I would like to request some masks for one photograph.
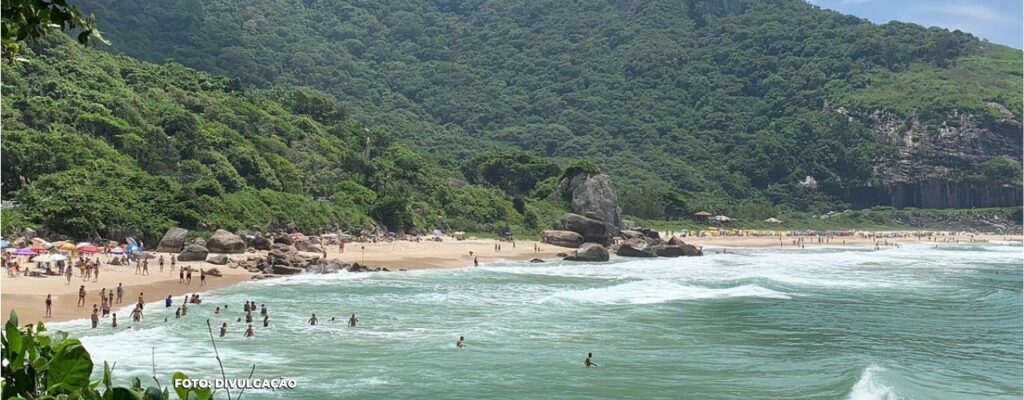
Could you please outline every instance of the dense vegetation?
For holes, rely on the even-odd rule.
[[[873,165],[892,151],[875,143],[869,129],[859,120],[821,111],[825,102],[868,110],[883,108],[933,124],[946,118],[953,109],[995,116],[1003,111],[986,103],[997,102],[1021,120],[1021,52],[985,43],[965,33],[896,22],[881,25],[822,9],[801,0],[659,1],[470,1],[426,0],[404,1],[189,0],[149,2],[86,0],[84,9],[103,16],[103,27],[115,51],[156,62],[170,58],[188,66],[233,77],[256,87],[282,84],[311,86],[323,90],[348,107],[357,121],[386,130],[436,155],[452,169],[491,150],[514,146],[555,160],[579,156],[597,161],[626,194],[625,212],[657,218],[676,216],[695,200],[717,204],[756,201],[809,210],[842,208],[843,195],[871,183]],[[814,176],[822,190],[808,193],[795,184],[806,176]]]
[[[299,229],[316,230],[335,225],[352,231],[380,221],[394,231],[441,229],[534,231],[548,226],[559,216],[560,204],[531,194],[538,181],[561,174],[560,166],[521,154],[496,154],[480,160],[480,169],[467,185],[459,171],[444,170],[434,159],[391,139],[387,131],[367,128],[348,117],[348,112],[330,97],[309,89],[292,87],[246,90],[237,81],[197,72],[175,63],[154,65],[77,46],[55,36],[49,42],[23,54],[28,60],[3,70],[3,196],[21,203],[15,211],[4,212],[4,228],[43,226],[56,232],[80,237],[95,234],[110,238],[131,234],[153,238],[174,224],[190,228],[266,229],[268,224],[295,223]],[[535,171],[531,180],[519,171]]]

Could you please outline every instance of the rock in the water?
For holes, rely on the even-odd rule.
[[[563,247],[577,248],[585,242],[583,236],[576,232],[565,230],[545,230],[541,232],[541,242]]]
[[[323,249],[321,245],[317,243],[315,243],[311,240],[307,238],[294,241],[294,247],[299,251],[309,252],[322,253]]]
[[[568,213],[561,218],[560,225],[562,229],[578,233],[582,236],[585,242],[590,242],[599,243],[603,245],[608,245],[612,243],[613,228],[608,224],[599,220],[588,218],[578,214]]]
[[[655,251],[658,256],[667,257],[692,256],[702,256],[703,252],[695,246],[684,243],[681,239],[674,237],[665,242],[665,244],[655,247]]]
[[[531,263],[543,263],[544,261],[544,260],[539,258],[535,258],[530,260]]]
[[[590,213],[597,219],[608,223],[616,229],[621,226],[621,211],[609,176],[605,174],[597,174],[579,173],[566,180],[562,180],[560,190],[564,193],[571,193],[571,202],[572,210],[576,213],[585,215]]]
[[[303,272],[303,268],[284,265],[273,265],[271,268],[272,273],[278,275],[287,275],[298,274]]]
[[[629,257],[656,257],[655,248],[642,238],[633,238],[625,241],[620,245],[616,251],[617,255]]]
[[[207,242],[207,247],[211,253],[244,253],[246,248],[244,240],[239,236],[226,230],[218,229],[209,239]]]
[[[180,252],[177,258],[178,261],[205,261],[209,252],[207,248],[203,246],[196,244],[189,244]]]
[[[183,248],[186,242],[188,230],[175,227],[171,227],[165,234],[158,244],[157,252],[174,253],[180,252]]]
[[[579,261],[590,262],[609,261],[609,254],[606,248],[600,244],[596,243],[585,243],[572,255],[566,256],[563,260],[570,261]]]
[[[255,236],[250,240],[249,244],[253,249],[260,250],[270,250],[271,244],[271,240],[263,236]]]
[[[207,262],[217,265],[225,265],[227,264],[229,260],[227,256],[223,254],[217,254],[219,255],[214,255],[207,258]]]

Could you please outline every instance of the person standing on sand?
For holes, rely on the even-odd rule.
[[[93,282],[98,282],[99,275],[100,269],[100,262],[96,261],[93,268]]]
[[[592,361],[592,357],[593,359],[592,353],[588,353],[584,363],[585,367],[589,367],[593,366],[596,367],[599,365]]]
[[[220,337],[225,337],[227,333],[228,329],[227,323],[225,321],[220,328]]]
[[[351,327],[355,327],[358,321],[358,320],[353,312],[348,322],[348,326]]]
[[[176,255],[172,255],[171,258],[170,263],[170,267],[169,271],[173,276],[173,270],[175,269],[176,263]]]
[[[52,299],[50,294],[48,294],[45,300],[45,317],[48,318],[52,316]]]
[[[72,278],[72,269],[70,265],[68,265],[65,270],[65,274],[67,283],[65,283],[69,286]]]
[[[201,286],[205,286],[206,282],[206,277],[205,270],[202,268],[200,268],[200,284]]]
[[[190,267],[188,267],[186,273],[186,284],[190,284],[191,283],[192,275],[192,268]]]
[[[148,264],[148,260],[143,260],[142,263],[142,274],[147,276],[149,275]]]
[[[251,324],[249,324],[247,329],[244,334],[244,337],[248,338],[250,337],[254,337],[254,332],[253,328]]]
[[[314,312],[311,317],[308,321],[309,325],[317,325],[318,321],[317,317],[316,316]]]
[[[184,283],[185,277],[185,273],[184,268],[183,268],[179,270],[179,284],[180,284]]]
[[[161,255],[158,260],[159,270],[159,272],[163,272],[165,260],[163,255]]]
[[[86,302],[86,293],[85,286],[81,284],[79,291],[79,297],[77,305],[79,307],[81,307],[85,306]]]
[[[136,265],[135,274],[137,275],[141,274],[142,265],[141,260],[142,259],[137,259],[139,260],[136,260]]]
[[[106,297],[106,289],[104,288],[102,288],[99,294],[101,301],[105,301]]]
[[[118,287],[116,289],[117,294],[117,298],[116,300],[118,304],[122,303],[123,299],[124,290],[122,285],[119,281]]]

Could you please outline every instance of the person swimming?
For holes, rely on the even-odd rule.
[[[269,325],[269,317],[270,316],[266,315],[263,318],[263,325],[264,327],[268,327]]]
[[[316,316],[314,312],[311,317],[308,321],[309,325],[317,325],[318,321],[317,317]]]
[[[220,337],[225,337],[227,333],[228,327],[226,322],[224,323],[223,323],[220,329]]]
[[[353,312],[348,322],[348,326],[351,327],[355,327],[358,321],[358,320]]]
[[[461,335],[459,339],[456,344],[456,345],[459,350],[462,350],[465,346],[464,341],[464,337],[462,336]]]
[[[249,337],[254,337],[254,330],[251,324],[249,324],[247,329],[244,334],[244,337],[248,338]]]
[[[592,353],[588,353],[584,363],[586,368],[587,367],[591,367],[592,366],[596,367],[599,365],[593,361],[592,359],[593,357]]]

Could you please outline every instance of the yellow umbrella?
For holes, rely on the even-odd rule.
[[[75,250],[76,246],[72,243],[64,241],[65,242],[59,242],[59,244],[55,244],[54,248],[61,250],[67,251],[70,250]]]

